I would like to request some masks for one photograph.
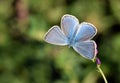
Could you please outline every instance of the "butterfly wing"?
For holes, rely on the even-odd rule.
[[[68,38],[72,38],[77,28],[77,26],[79,23],[78,19],[74,16],[67,14],[63,16],[61,20],[61,28],[64,33]]]
[[[89,23],[85,22],[84,22],[80,24],[78,29],[76,33],[75,39],[77,42],[80,41],[84,41],[89,40],[93,38],[97,32],[97,30],[95,26]]]
[[[90,41],[79,42],[75,43],[74,47],[73,45],[74,50],[80,54],[82,56],[88,59],[92,59],[91,60],[95,58],[96,52],[96,43],[92,40],[88,40]]]
[[[59,27],[60,26],[54,26],[49,30],[48,31],[45,36],[44,39],[46,42],[57,45],[67,45],[67,38],[64,34]]]

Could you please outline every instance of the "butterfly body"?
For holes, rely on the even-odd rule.
[[[56,45],[62,45],[60,46],[68,45],[69,47],[73,47],[74,50],[84,57],[88,59],[94,59],[95,57],[96,47],[96,43],[92,40],[91,40],[94,36],[96,34],[97,30],[92,24],[86,22],[82,22],[80,25],[78,19],[74,16],[66,14],[66,15],[63,16],[61,20],[61,28],[58,26],[54,26],[46,33],[45,38],[44,38],[46,42]]]

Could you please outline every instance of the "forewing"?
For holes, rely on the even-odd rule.
[[[49,30],[48,31],[45,36],[44,39],[46,42],[57,45],[67,45],[67,38],[64,34],[59,27],[60,26],[54,26]]]
[[[88,59],[92,59],[91,60],[95,58],[96,54],[96,43],[92,40],[88,41],[82,42],[77,42],[73,47],[76,52],[77,52],[82,56]]]
[[[68,38],[72,38],[76,30],[77,30],[77,26],[79,23],[78,19],[74,16],[67,14],[63,16],[61,20],[61,28],[64,33]]]
[[[85,22],[84,22],[80,24],[75,37],[77,43],[79,41],[84,41],[92,39],[96,34],[97,32],[97,30],[95,26],[89,23]]]

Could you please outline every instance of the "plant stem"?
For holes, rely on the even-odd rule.
[[[97,65],[97,67],[104,80],[105,83],[109,83],[108,82],[101,68],[100,69],[100,65]]]

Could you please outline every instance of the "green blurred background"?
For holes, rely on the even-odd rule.
[[[99,52],[97,56],[101,59],[102,64],[101,66],[107,78],[109,83],[120,83],[120,1],[118,0],[0,0],[0,83],[104,83],[103,79],[97,71],[96,64],[89,60],[85,59],[75,52],[72,48],[68,48],[67,46],[61,47],[53,45],[46,43],[43,39],[44,34],[48,31],[48,29],[54,25],[60,25],[60,21],[62,16],[67,13],[67,14],[71,14],[76,16],[79,20],[81,22],[85,21],[93,24],[97,27],[98,31],[97,35],[93,38],[96,42],[98,46],[98,50]]]

